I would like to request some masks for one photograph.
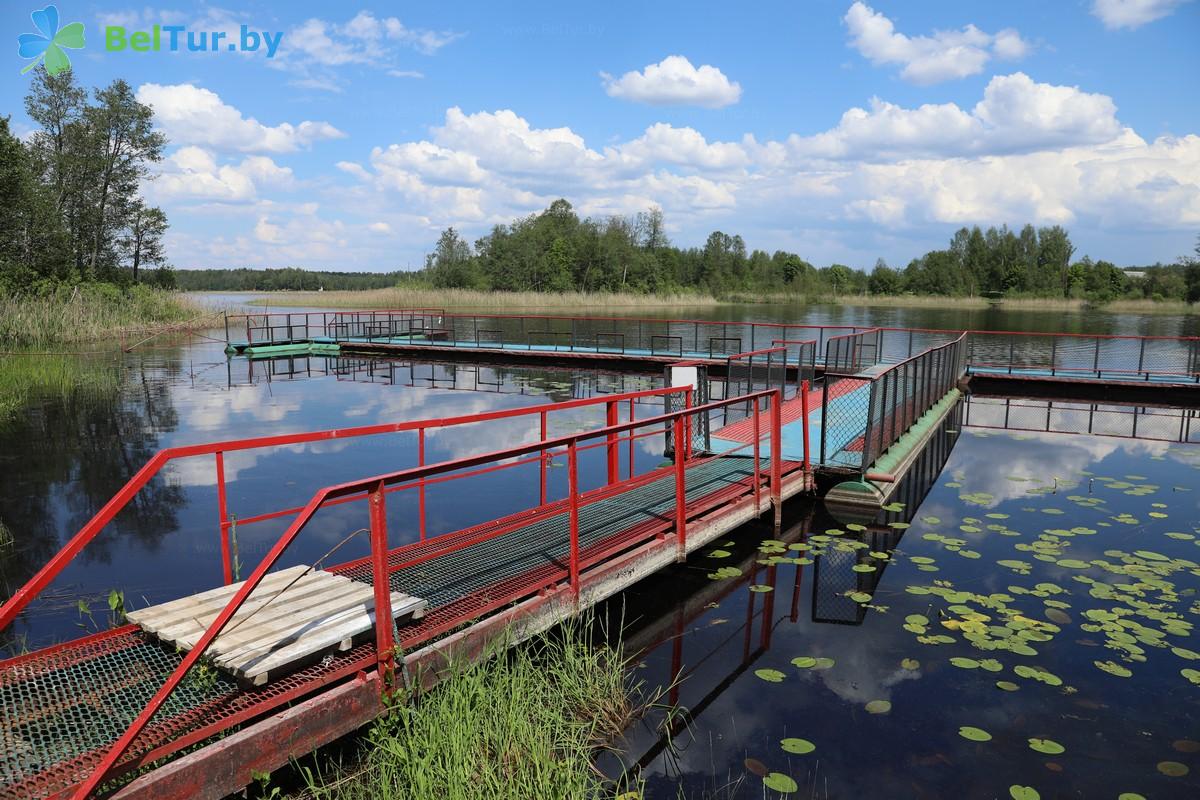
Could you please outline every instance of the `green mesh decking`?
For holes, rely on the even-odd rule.
[[[128,626],[0,663],[0,798],[52,797],[68,789],[90,771],[181,661],[182,656],[150,639],[133,626]],[[392,588],[426,598],[431,606],[425,618],[400,629],[398,644],[409,651],[445,633],[566,578],[570,523],[565,500],[543,508],[395,550],[389,556],[394,567],[459,544],[463,547],[391,574]],[[122,765],[126,770],[168,756],[362,669],[374,660],[374,643],[365,643],[257,689],[242,689],[229,677],[211,670],[189,676],[139,738]],[[674,529],[674,475],[666,468],[584,496],[580,509],[580,548],[584,568]],[[748,458],[724,457],[696,460],[686,471],[687,514],[695,518],[752,492],[753,463]],[[371,583],[370,562],[364,559],[332,570]],[[761,466],[764,481],[770,464],[764,457]],[[785,462],[785,473],[793,473],[798,465]],[[467,544],[491,533],[493,538]]]

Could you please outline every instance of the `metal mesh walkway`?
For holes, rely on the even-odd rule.
[[[0,798],[52,797],[85,777],[109,745],[118,738],[179,663],[183,656],[149,639],[131,625],[0,663]],[[394,567],[493,532],[496,536],[392,573],[392,588],[429,599],[431,609],[424,619],[401,629],[398,644],[409,650],[486,613],[534,593],[565,575],[569,542],[568,516],[565,502],[392,551],[390,560]],[[137,741],[123,765],[126,770],[169,755],[354,673],[373,657],[374,644],[366,643],[258,689],[246,690],[215,669],[193,670]],[[580,508],[581,556],[586,566],[673,528],[674,477],[668,468],[595,492]],[[753,464],[746,458],[723,457],[697,461],[685,472],[688,515],[696,516],[751,491]],[[334,569],[360,581],[371,582],[370,562],[363,559]]]

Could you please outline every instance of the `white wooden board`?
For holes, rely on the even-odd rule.
[[[374,595],[372,586],[341,576],[301,565],[269,574],[260,583],[205,653],[215,665],[256,686],[305,666],[327,651],[350,649],[355,637],[374,629]],[[162,640],[185,651],[192,648],[243,583],[238,583],[128,613],[128,619]],[[391,592],[392,611],[398,621],[420,618],[425,612],[427,601],[398,592]]]

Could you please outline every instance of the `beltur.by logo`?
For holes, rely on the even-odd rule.
[[[193,31],[182,25],[163,25],[155,24],[148,30],[128,31],[125,27],[110,25],[105,27],[105,51],[158,52],[164,50],[176,52],[185,48],[191,52],[257,52],[262,46],[268,59],[274,57],[282,38],[283,32],[256,31],[243,24],[236,35],[231,35],[224,31]]]
[[[78,49],[85,46],[84,25],[79,22],[73,22],[60,29],[58,9],[53,5],[49,5],[45,8],[31,12],[31,19],[40,33],[25,33],[18,36],[19,54],[22,58],[35,59],[21,70],[22,75],[35,68],[39,63],[43,63],[47,72],[52,76],[71,67],[70,60],[63,48]]]

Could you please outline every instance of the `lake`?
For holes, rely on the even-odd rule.
[[[1200,643],[1192,634],[1200,613],[1200,450],[1195,445],[1095,436],[995,431],[965,427],[923,484],[910,487],[905,506],[866,521],[836,520],[817,504],[792,503],[781,539],[755,525],[609,603],[606,613],[627,623],[626,644],[640,652],[633,673],[649,687],[670,686],[677,669],[685,675],[668,696],[689,712],[663,737],[656,714],[630,731],[623,756],[604,765],[613,775],[629,770],[645,779],[648,797],[763,797],[787,791],[802,797],[1009,797],[1011,787],[1031,786],[1043,797],[1196,797],[1200,793]],[[525,407],[662,385],[658,375],[312,357],[270,364],[225,358],[222,341],[155,340],[131,354],[95,355],[79,362],[80,384],[40,394],[0,426],[0,520],[13,540],[0,548],[0,576],[6,596],[33,574],[158,448],[198,442]],[[7,648],[38,647],[108,626],[108,592],[121,588],[129,608],[215,586],[222,580],[212,459],[190,459],[155,481],[5,635]],[[720,306],[640,315],[796,323],[1173,335],[1200,334],[1195,317],[848,307]],[[415,437],[399,434],[227,456],[230,512],[240,519],[302,503],[323,485],[416,464]],[[537,503],[536,471],[518,466],[465,486],[429,487],[427,535],[436,535]],[[367,553],[362,503],[322,511],[282,564],[347,561]],[[483,452],[536,436],[536,415],[491,428],[442,431],[428,440],[428,462]],[[238,556],[244,576],[285,527],[284,518],[238,527]],[[388,502],[394,545],[418,538],[416,494],[404,491]],[[561,433],[602,424],[602,405],[556,421]],[[599,455],[581,462],[585,486],[603,480]],[[639,470],[662,462],[661,446],[636,451]],[[551,496],[565,493],[566,469],[549,470]]]

